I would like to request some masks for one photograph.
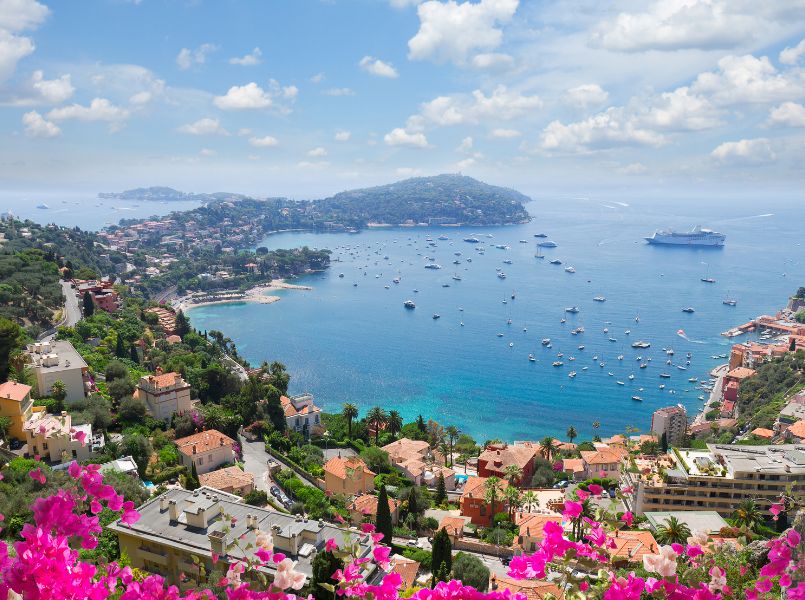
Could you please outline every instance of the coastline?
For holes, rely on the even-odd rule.
[[[271,304],[279,301],[282,297],[274,295],[266,295],[266,291],[287,290],[312,290],[312,287],[287,283],[284,279],[277,279],[265,284],[255,286],[243,292],[234,291],[208,294],[200,293],[189,294],[174,300],[171,304],[174,310],[186,313],[192,309],[207,306],[236,303],[245,303],[249,302],[263,304]]]

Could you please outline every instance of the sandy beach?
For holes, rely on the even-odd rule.
[[[286,283],[285,280],[280,279],[253,287],[243,293],[237,292],[214,294],[197,293],[186,295],[171,302],[174,310],[186,312],[191,309],[200,307],[220,304],[250,302],[264,304],[269,304],[279,301],[281,297],[265,293],[274,290],[311,290],[311,287]]]

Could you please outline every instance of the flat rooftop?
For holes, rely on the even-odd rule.
[[[28,352],[33,359],[35,367],[40,368],[47,372],[58,372],[68,370],[87,368],[87,364],[78,352],[69,341],[61,340],[50,342],[50,348],[48,352],[36,352],[36,345],[32,344],[28,346]],[[58,359],[58,363],[51,366],[44,366],[41,361],[44,357],[53,354],[57,355]]]
[[[717,534],[723,527],[727,527],[728,523],[716,511],[651,511],[643,513],[650,526],[655,530],[662,525],[671,517],[675,517],[678,521],[687,525],[693,533],[699,531],[709,534]]]

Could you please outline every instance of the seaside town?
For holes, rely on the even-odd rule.
[[[789,525],[789,510],[805,494],[805,289],[801,288],[775,316],[762,315],[723,334],[735,339],[726,363],[712,369],[709,395],[699,413],[691,416],[680,403],[655,410],[643,432],[627,431],[580,441],[572,424],[563,439],[506,440],[473,438],[448,423],[438,423],[424,415],[407,424],[396,411],[376,406],[363,415],[348,401],[338,413],[324,413],[311,393],[288,395],[289,374],[280,362],[251,367],[223,332],[194,330],[180,303],[157,303],[132,294],[141,280],[123,273],[118,277],[63,279],[66,301],[56,328],[28,341],[13,320],[3,322],[5,350],[0,398],[1,458],[4,463],[0,510],[5,516],[4,536],[17,536],[26,518],[26,499],[61,485],[70,464],[96,465],[123,497],[137,505],[141,519],[133,523],[110,514],[103,522],[103,551],[108,559],[123,558],[138,571],[159,575],[183,591],[200,586],[219,561],[233,565],[255,554],[259,532],[271,532],[274,550],[294,559],[296,570],[316,582],[328,542],[371,522],[391,550],[384,568],[366,567],[359,576],[368,583],[379,583],[390,572],[400,576],[404,588],[428,587],[449,572],[480,590],[508,590],[533,598],[562,597],[567,590],[556,580],[536,581],[513,578],[509,566],[518,557],[537,551],[553,527],[573,537],[583,521],[567,518],[567,503],[580,502],[586,516],[606,512],[628,521],[608,543],[608,559],[613,569],[638,569],[666,544],[683,543],[692,536],[708,540],[712,552],[751,553]],[[131,257],[144,237],[158,234],[160,247],[219,244],[223,250],[249,234],[244,228],[197,230],[187,226],[181,239],[167,234],[172,223],[160,220],[100,234],[112,250]],[[151,276],[175,259],[168,253],[147,256]],[[358,559],[371,555],[373,545],[361,537],[354,551]],[[264,572],[278,578],[277,564],[268,563]],[[36,481],[27,475],[36,466]]]

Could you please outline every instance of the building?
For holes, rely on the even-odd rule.
[[[390,559],[391,571],[399,574],[403,582],[402,589],[406,589],[415,585],[417,576],[420,566],[419,562],[404,557],[398,554],[393,554]]]
[[[451,543],[455,544],[456,541],[463,538],[464,528],[468,520],[466,517],[459,517],[448,515],[440,521],[438,529],[441,530],[445,530],[450,539]]]
[[[583,481],[585,469],[583,460],[579,458],[580,459],[562,459],[562,470],[572,476],[572,480],[578,482]]]
[[[628,454],[623,448],[614,448],[603,446],[593,451],[580,451],[584,468],[584,479],[587,479],[599,477],[615,479],[619,479],[624,456]]]
[[[683,405],[680,404],[675,406],[667,407],[656,410],[652,415],[651,430],[660,440],[664,434],[668,445],[676,446],[682,444],[687,430],[687,418],[686,411]]]
[[[805,420],[799,420],[785,430],[785,437],[788,442],[801,444],[805,442]]]
[[[230,466],[199,475],[199,483],[203,486],[224,492],[240,496],[244,496],[254,490],[254,474],[246,472],[237,466]]]
[[[145,310],[145,314],[151,314],[155,316],[159,325],[167,335],[176,334],[176,315],[173,311],[163,307],[153,307]]]
[[[699,532],[711,535],[717,534],[724,528],[730,525],[716,511],[700,511],[692,510],[690,511],[654,511],[644,513],[648,524],[655,533],[660,526],[665,525],[669,518],[674,517],[681,523],[687,525],[692,533]]]
[[[166,421],[170,421],[173,415],[192,411],[193,403],[191,399],[191,386],[176,372],[163,373],[158,369],[155,375],[141,377],[135,392],[136,397],[144,402],[149,412],[154,418]]]
[[[738,385],[738,391],[740,390],[740,386],[743,381],[754,376],[757,373],[754,369],[746,367],[736,367],[728,372],[724,377],[725,387],[734,382]]]
[[[641,473],[625,473],[625,482],[636,490],[634,496],[626,500],[630,510],[640,515],[647,512],[675,510],[714,511],[728,518],[745,498],[753,498],[762,510],[766,510],[784,494],[796,496],[805,492],[805,448],[796,445],[748,446],[708,444],[706,450],[676,450],[670,455],[674,465],[665,471],[665,478],[649,477]]]
[[[498,490],[498,498],[493,507],[491,503],[487,501],[487,494],[486,483],[488,478],[471,476],[466,481],[460,500],[460,511],[462,516],[469,517],[472,523],[480,526],[487,527],[491,524],[494,514],[507,511],[507,504],[503,498],[503,491],[509,486],[505,479],[500,479]]]
[[[321,409],[315,405],[312,394],[307,393],[290,397],[282,396],[281,401],[285,416],[287,428],[292,431],[297,431],[308,437],[313,433],[318,433],[317,430],[321,430]]]
[[[33,402],[31,395],[31,387],[27,385],[11,381],[8,381],[0,385],[0,417],[7,417],[10,421],[9,436],[21,441],[26,439],[25,433],[23,429],[24,424],[32,416]]]
[[[339,452],[339,455],[330,459],[324,466],[325,478],[325,493],[330,494],[339,494],[347,496],[354,496],[374,491],[374,474],[359,457],[353,456],[343,458]]]
[[[646,530],[641,530],[633,531],[616,529],[612,537],[614,548],[610,549],[610,559],[613,566],[623,568],[634,564],[643,565],[643,556],[657,554],[659,545],[651,532]]]
[[[347,506],[350,516],[351,523],[356,525],[368,521],[374,523],[376,520],[378,505],[378,496],[371,494],[361,494],[350,501]],[[396,500],[389,497],[388,503],[392,521],[394,525],[398,524],[400,503]]]
[[[432,451],[428,443],[424,441],[414,440],[407,438],[402,438],[381,448],[389,454],[390,462],[402,471],[406,478],[416,485],[425,485],[429,487],[436,487],[440,473],[444,477],[446,490],[452,491],[456,488],[455,473],[452,469],[440,465],[445,458],[439,453]]]
[[[101,464],[99,471],[103,474],[113,472],[125,474],[137,479],[139,479],[138,467],[132,456],[129,455],[124,457]]]
[[[509,445],[505,444],[491,444],[478,456],[478,477],[496,477],[509,480],[507,472],[510,467],[517,467],[522,474],[516,483],[520,485],[529,484],[534,473],[534,460],[538,451],[536,446],[532,444]]]
[[[547,598],[563,598],[563,594],[559,587],[554,583],[527,579],[521,580],[493,574],[490,581],[490,591],[501,591],[509,590],[514,598],[514,594],[520,594],[527,600],[544,600]]]
[[[331,524],[244,504],[239,497],[209,488],[202,487],[195,491],[172,489],[137,508],[141,518],[130,526],[118,520],[106,527],[118,536],[121,551],[129,557],[132,567],[163,576],[169,584],[178,586],[183,590],[203,585],[206,579],[198,574],[200,564],[207,574],[214,571],[213,554],[218,555],[217,568],[225,574],[227,563],[254,557],[257,532],[270,533],[275,552],[280,552],[296,562],[295,569],[310,576],[313,557],[323,550],[327,539],[342,540],[347,534],[346,530]],[[359,557],[365,557],[372,551],[366,537],[359,537]],[[272,579],[276,565],[271,563],[262,569]]]
[[[233,447],[235,443],[233,439],[216,430],[207,430],[190,436],[178,439],[174,441],[181,455],[183,465],[190,471],[195,464],[196,471],[199,476],[217,469],[222,466],[231,464],[235,458]]]
[[[107,312],[112,313],[118,310],[121,306],[121,302],[118,294],[115,290],[107,289],[103,291],[92,292],[91,297],[96,307]]]
[[[51,394],[52,386],[56,381],[60,381],[64,384],[66,392],[65,401],[70,403],[85,399],[87,390],[92,386],[86,363],[70,342],[61,340],[51,342],[38,342],[28,346],[28,353],[32,362],[32,367],[36,380],[36,388],[39,396],[47,396]]]
[[[544,527],[548,522],[561,523],[563,518],[560,514],[550,514],[546,511],[545,513],[518,513],[516,523],[519,527],[519,531],[517,542],[520,547],[524,552],[531,553],[536,551],[544,537]]]
[[[89,424],[73,426],[70,415],[65,410],[59,415],[53,415],[42,412],[34,412],[30,418],[24,423],[23,428],[28,449],[28,455],[32,456],[39,455],[45,460],[54,463],[68,462],[74,460],[82,461],[90,458],[91,450],[92,429]],[[83,433],[83,442],[81,439]]]

